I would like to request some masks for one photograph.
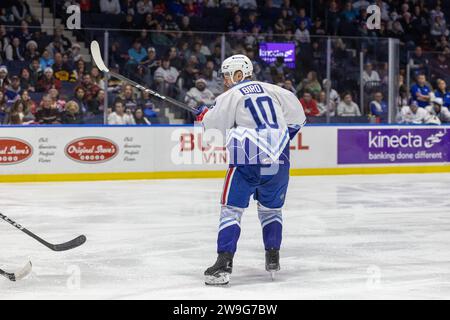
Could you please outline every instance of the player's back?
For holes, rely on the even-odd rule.
[[[217,97],[215,106],[205,117],[203,121],[206,129],[211,128],[220,129],[227,137],[227,145],[229,149],[244,149],[247,158],[253,159],[255,154],[258,155],[262,152],[274,161],[278,159],[289,141],[288,126],[295,125],[300,127],[305,121],[305,116],[300,102],[292,92],[271,84],[257,81],[244,81],[237,84],[221,95]],[[253,147],[254,152],[250,151]]]

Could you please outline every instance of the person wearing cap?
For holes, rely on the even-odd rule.
[[[54,73],[52,68],[48,67],[44,69],[44,74],[42,78],[38,81],[37,88],[37,92],[44,92],[48,93],[48,91],[52,88],[59,90],[61,89],[61,81],[55,78],[54,77]]]
[[[450,112],[447,108],[443,106],[443,99],[437,97],[432,100],[432,101],[431,105],[426,107],[425,109],[431,116],[435,117],[441,121],[439,122],[450,122]]]
[[[26,43],[25,58],[26,61],[30,61],[35,58],[37,57],[37,59],[40,55],[38,51],[38,45],[36,41],[32,40],[31,40]]]
[[[411,105],[402,107],[401,112],[401,118],[400,123],[407,124],[425,124],[431,117],[431,116],[428,111],[423,108],[418,106],[418,102],[416,101],[412,101]]]
[[[0,91],[4,91],[4,89],[8,86],[10,82],[8,78],[8,71],[7,67],[2,65],[1,67],[0,65]]]
[[[191,107],[197,108],[200,105],[213,105],[215,97],[213,93],[206,87],[206,79],[200,78],[195,81],[195,87],[191,88],[186,94],[185,98],[185,102]]]
[[[73,61],[75,62],[81,59],[82,57],[80,51],[81,53],[81,46],[77,43],[73,43],[70,52],[70,56]]]
[[[11,77],[11,82],[9,86],[7,88],[5,93],[9,100],[14,100],[19,96],[22,89],[20,83],[20,78],[16,75],[15,75]]]

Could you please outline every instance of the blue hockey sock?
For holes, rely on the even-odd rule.
[[[279,250],[281,246],[282,238],[282,213],[281,208],[275,209],[267,208],[258,203],[258,215],[261,223],[263,236],[264,244],[266,250],[273,249]]]
[[[217,248],[218,253],[226,252],[235,253],[237,248],[237,244],[241,231],[240,225],[241,219],[244,209],[231,206],[227,206],[223,205],[221,209],[220,223],[217,244]]]

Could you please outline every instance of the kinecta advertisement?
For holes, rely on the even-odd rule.
[[[441,163],[450,161],[450,131],[444,127],[437,128],[424,128],[372,129],[338,129],[338,164],[370,164],[415,163],[428,163],[432,162]]]

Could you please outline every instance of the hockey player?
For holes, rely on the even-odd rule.
[[[205,284],[210,285],[228,285],[233,266],[233,260],[241,230],[240,225],[244,209],[248,207],[251,195],[256,200],[265,248],[266,268],[272,275],[280,269],[279,252],[282,240],[282,208],[284,204],[289,180],[289,142],[298,132],[304,124],[306,120],[302,105],[293,93],[275,85],[252,80],[253,67],[249,58],[243,55],[235,55],[224,60],[221,66],[226,92],[217,97],[211,109],[204,106],[198,107],[197,120],[202,122],[205,130],[218,129],[226,139],[226,143],[230,156],[230,164],[226,176],[221,199],[221,210],[217,246],[218,257],[216,263],[205,271]]]

